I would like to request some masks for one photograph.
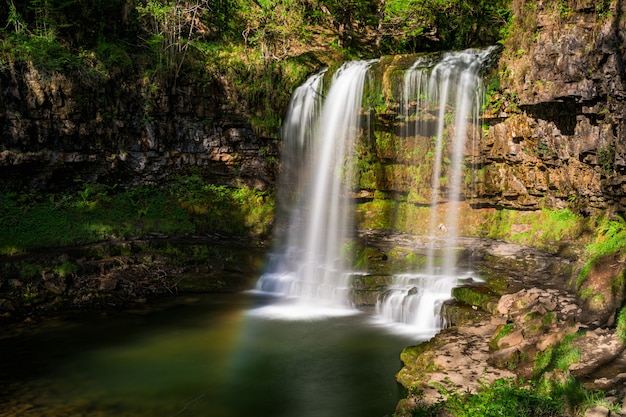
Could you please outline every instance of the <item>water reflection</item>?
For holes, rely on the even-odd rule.
[[[111,313],[105,316],[99,315],[73,317],[41,323],[18,334],[6,334],[0,338],[0,354],[4,362],[0,372],[0,408],[3,416],[198,416],[241,417],[246,416],[289,417],[361,417],[391,415],[400,394],[393,375],[400,369],[399,352],[405,346],[416,342],[408,338],[390,334],[369,324],[370,318],[363,314],[295,321],[282,320],[252,313],[266,302],[253,294],[205,296],[163,305],[160,310]]]

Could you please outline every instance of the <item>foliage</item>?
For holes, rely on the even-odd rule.
[[[578,334],[571,334],[564,337],[564,339],[558,345],[551,345],[544,351],[537,352],[536,356],[534,358],[534,367],[533,371],[534,375],[539,376],[547,372],[554,370],[566,371],[571,364],[578,362],[580,356],[580,352],[572,346],[573,341],[581,336]]]
[[[142,26],[149,36],[146,40],[147,45],[156,57],[156,72],[164,72],[160,76],[176,79],[185,61],[190,44],[199,36],[198,31],[202,29],[201,16],[210,11],[208,0],[179,0],[168,2],[161,0],[149,0],[144,4],[138,4],[136,7]]]
[[[228,104],[250,120],[260,135],[276,135],[290,92],[310,74],[323,66],[331,66],[346,59],[377,56],[381,53],[407,53],[426,50],[461,48],[494,43],[498,38],[497,32],[508,16],[508,0],[483,0],[470,4],[462,1],[424,0],[348,0],[141,0],[134,2],[123,0],[98,1],[88,0],[8,0],[8,8],[0,10],[0,69],[13,67],[16,62],[27,63],[40,73],[61,72],[89,86],[112,77],[134,77],[152,88],[175,88],[181,76],[218,83],[226,95]]]
[[[525,383],[521,380],[507,379],[499,379],[490,384],[482,384],[478,391],[473,394],[461,392],[454,388],[449,390],[445,380],[439,387],[446,401],[433,405],[422,405],[416,395],[418,406],[412,413],[413,416],[426,416],[449,415],[460,417],[521,416],[542,416],[583,415],[585,410],[596,405],[602,405],[610,409],[617,408],[607,403],[603,392],[586,390],[575,378],[569,376],[562,379],[545,378],[531,382]]]
[[[444,388],[441,389],[446,397],[446,410],[458,417],[477,417],[506,416],[510,417],[541,416],[562,416],[562,404],[560,400],[540,391],[523,387],[517,381],[510,379],[500,379],[495,381],[490,385],[483,385],[476,394],[465,395],[455,391],[449,391]]]
[[[597,237],[596,242],[588,246],[587,249],[593,258],[605,255],[617,253],[626,247],[626,220],[620,216],[615,216],[614,220],[612,219],[604,219],[600,225],[596,229],[598,234]]]
[[[153,187],[137,187],[122,191],[115,186],[96,183],[81,183],[82,187],[74,192],[46,196],[33,194],[0,193],[0,254],[13,254],[27,251],[37,248],[76,245],[112,239],[139,237],[155,233],[178,236],[188,233],[211,233],[263,235],[270,232],[273,210],[273,196],[242,186],[235,188],[223,186],[207,185],[196,173],[185,176],[178,176],[161,188]],[[73,265],[61,265],[58,273],[70,275],[74,272]]]
[[[61,277],[68,277],[74,275],[78,271],[78,267],[77,265],[73,263],[68,261],[64,261],[62,264],[58,265],[54,268],[54,272]]]
[[[218,231],[231,234],[244,234],[248,232],[260,235],[269,233],[274,205],[269,195],[243,186],[237,187],[209,184],[197,172],[186,176],[176,176],[174,179],[176,186],[169,188],[170,195],[191,217],[198,228]]]
[[[623,305],[622,307],[619,311],[617,318],[616,333],[620,338],[622,342],[626,342],[626,309]]]
[[[601,258],[607,256],[611,256],[619,254],[624,255],[624,248],[626,248],[626,221],[623,217],[615,215],[614,219],[606,218],[602,219],[596,229],[596,241],[586,246],[589,259],[582,269],[578,277],[578,285],[580,285],[590,271],[594,264]]]
[[[390,52],[395,53],[405,50],[418,50],[438,45],[443,49],[458,49],[473,46],[493,44],[500,38],[500,29],[508,23],[509,9],[509,0],[491,0],[474,2],[441,0],[391,0],[384,3],[382,24],[383,47]]]
[[[614,173],[615,155],[615,150],[613,146],[607,146],[598,148],[598,165],[600,166],[600,170],[603,176],[610,177]]]

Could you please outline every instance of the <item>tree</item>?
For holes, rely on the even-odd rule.
[[[136,6],[143,28],[149,37],[145,41],[156,55],[157,61],[157,71],[166,76],[171,75],[176,80],[185,60],[191,42],[208,29],[201,22],[200,15],[209,10],[209,0],[178,0],[166,3],[162,0],[149,0],[145,3]]]

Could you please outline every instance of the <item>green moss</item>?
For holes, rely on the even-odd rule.
[[[490,312],[497,301],[497,296],[491,294],[487,287],[457,287],[452,290],[452,295],[456,300],[467,304],[471,306],[475,306],[481,308],[483,311]]]
[[[85,183],[75,192],[47,196],[10,193],[0,194],[0,254],[12,254],[45,247],[67,246],[123,238],[141,237],[153,233],[177,236],[189,233],[213,233],[246,234],[259,236],[270,232],[273,216],[273,199],[271,195],[242,186],[237,188],[209,185],[197,174],[183,176],[174,176],[163,188],[151,187],[140,187],[124,190],[102,184]]]
[[[68,261],[64,261],[61,265],[59,265],[54,268],[54,272],[61,277],[68,277],[73,275],[78,271],[78,267],[77,265],[73,263]]]
[[[502,325],[498,327],[489,341],[490,350],[494,351],[498,350],[498,342],[505,336],[512,333],[515,328],[514,324],[508,323],[509,324]]]
[[[606,218],[595,219],[600,223],[596,229],[596,238],[594,242],[589,244],[586,248],[589,260],[583,267],[577,278],[577,288],[581,288],[580,287],[595,263],[604,257],[621,255],[626,256],[622,249],[626,246],[626,220],[618,215],[614,219]]]
[[[619,311],[617,318],[616,333],[620,338],[622,342],[626,342],[626,308],[622,307]]]
[[[559,344],[549,346],[543,351],[537,352],[533,360],[533,374],[536,379],[545,373],[554,370],[567,371],[570,365],[578,362],[580,356],[580,352],[572,346],[572,342],[582,336],[579,334],[567,334]]]

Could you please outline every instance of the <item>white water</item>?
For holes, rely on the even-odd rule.
[[[277,240],[280,244],[271,257],[270,265],[257,284],[257,291],[282,296],[282,302],[256,310],[252,313],[282,319],[308,320],[336,315],[354,314],[348,298],[351,273],[342,252],[353,227],[353,209],[348,202],[348,185],[352,178],[351,155],[355,139],[359,135],[363,87],[368,69],[374,61],[355,61],[344,64],[334,75],[328,90],[324,93],[324,72],[312,77],[294,92],[283,127],[283,168],[280,181],[279,219],[285,219]],[[404,137],[412,132],[423,137],[431,137],[434,144],[429,229],[428,260],[424,271],[396,276],[392,284],[380,295],[376,308],[378,321],[404,326],[414,333],[428,338],[447,325],[441,315],[441,307],[461,278],[465,279],[469,276],[456,270],[458,219],[463,161],[467,138],[475,141],[479,105],[482,98],[482,89],[479,71],[492,50],[469,50],[461,52],[444,54],[439,62],[420,58],[406,73],[403,90],[405,126]],[[437,210],[444,202],[448,206],[446,218],[441,218]]]
[[[328,314],[328,307],[343,309],[349,307],[348,292],[349,273],[342,255],[343,247],[353,228],[352,208],[348,202],[348,185],[352,177],[352,167],[348,163],[360,126],[359,122],[365,77],[369,66],[375,61],[356,61],[346,63],[334,74],[328,93],[322,97],[322,76],[317,74],[295,92],[287,114],[283,134],[285,164],[282,176],[283,182],[291,186],[289,200],[283,205],[293,208],[288,211],[289,223],[281,240],[284,244],[273,255],[268,271],[262,276],[257,285],[257,290],[276,294],[295,299],[295,311],[301,311],[306,317],[310,317],[311,306],[322,309],[324,315]],[[321,109],[317,118],[317,109]]]
[[[433,124],[432,117],[436,117],[435,147],[431,188],[428,253],[425,271],[421,274],[395,276],[393,284],[379,298],[376,310],[382,320],[392,323],[403,323],[421,334],[435,334],[446,325],[440,314],[442,304],[451,297],[451,292],[460,277],[456,270],[459,206],[461,194],[462,167],[467,137],[475,141],[477,134],[476,128],[483,92],[479,71],[492,51],[492,49],[465,51],[445,54],[440,62],[432,65],[427,61],[420,59],[405,73],[404,86],[404,116],[407,121],[414,120],[415,125],[404,132],[415,131],[416,135],[429,136],[428,126]],[[444,219],[440,218],[438,207],[444,201],[448,203],[447,214]],[[445,176],[447,193],[442,192],[444,163],[448,165]],[[438,246],[444,250],[442,255],[437,253]],[[442,260],[438,266],[436,260]]]
[[[444,302],[450,299],[451,290],[457,285],[457,277],[453,276],[420,274],[403,274],[394,276],[394,283],[388,287],[386,291],[382,293],[376,306],[376,314],[384,323],[395,323],[406,326],[406,330],[414,333],[419,336],[429,337],[433,335],[446,326],[445,320],[441,313],[441,308]]]

